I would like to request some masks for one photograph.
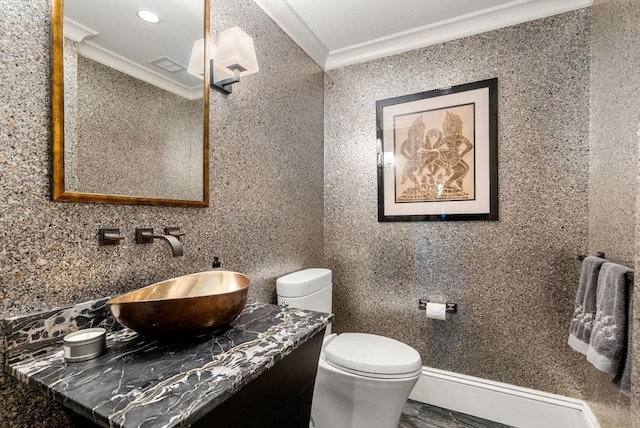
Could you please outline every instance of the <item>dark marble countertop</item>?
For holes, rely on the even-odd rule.
[[[163,341],[146,338],[128,329],[113,330],[107,334],[107,351],[100,357],[84,362],[68,363],[64,360],[61,342],[62,334],[54,334],[59,341],[48,341],[45,346],[19,346],[7,357],[5,370],[19,379],[39,389],[57,401],[99,425],[115,427],[163,427],[188,426],[209,412],[249,382],[256,378],[324,328],[330,320],[331,315],[261,303],[249,303],[237,319],[228,326],[201,335]],[[16,343],[24,340],[27,322],[12,321],[4,325],[6,330],[22,333]],[[49,333],[48,321],[39,320],[40,331],[29,336],[39,338]],[[60,314],[49,315],[51,320],[61,319]]]

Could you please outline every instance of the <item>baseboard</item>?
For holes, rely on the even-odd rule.
[[[599,424],[585,401],[553,394],[431,368],[423,367],[423,372],[409,399],[521,428],[600,428]]]

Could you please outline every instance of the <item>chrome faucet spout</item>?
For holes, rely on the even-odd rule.
[[[153,233],[152,229],[136,229],[136,243],[148,243],[153,242],[154,239],[160,239],[166,241],[170,245],[172,252],[173,257],[183,256],[183,246],[179,239],[172,235],[167,235],[157,234]]]

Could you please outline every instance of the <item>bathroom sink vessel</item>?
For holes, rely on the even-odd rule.
[[[183,276],[160,282],[108,300],[105,305],[119,323],[143,335],[154,336],[173,335],[181,333],[194,333],[203,332],[230,323],[239,315],[246,303],[248,290],[251,280],[241,273],[228,271],[208,271]]]

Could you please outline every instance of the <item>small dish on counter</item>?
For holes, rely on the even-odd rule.
[[[67,362],[77,362],[86,361],[100,356],[106,350],[106,330],[102,328],[90,328],[77,331],[66,335],[63,339],[64,357]]]

